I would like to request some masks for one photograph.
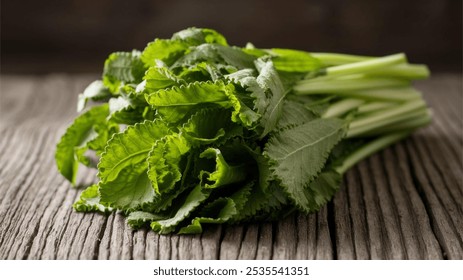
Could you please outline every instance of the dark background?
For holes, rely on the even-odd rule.
[[[462,0],[380,0],[376,1],[366,0],[341,1],[337,0],[301,0],[287,1],[269,0],[265,1],[237,0],[233,1],[205,0],[138,1],[120,0],[34,0],[2,0],[1,5],[1,73],[95,72],[100,72],[105,58],[113,51],[125,51],[133,49],[143,49],[145,45],[156,37],[169,38],[172,33],[190,26],[215,28],[227,37],[230,44],[242,46],[250,40],[258,47],[276,47],[301,49],[311,51],[336,52],[371,55],[384,55],[399,52],[406,52],[410,61],[429,64],[432,71],[462,71]]]

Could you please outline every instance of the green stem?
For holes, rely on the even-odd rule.
[[[349,98],[347,99],[344,99],[337,102],[331,105],[330,106],[325,112],[322,116],[324,118],[337,117],[341,116],[350,111],[356,108],[357,108],[365,102],[366,101],[357,99]]]
[[[322,81],[318,82],[313,80],[303,80],[298,82],[293,88],[294,92],[298,95],[319,94],[337,94],[350,93],[363,90],[368,90],[380,88],[391,87],[406,87],[410,85],[409,81],[403,79],[385,78],[367,78],[363,78],[351,79],[339,79],[328,81]]]
[[[402,78],[411,80],[424,79],[429,77],[430,73],[429,69],[426,65],[412,64],[401,64],[381,69],[368,73],[368,75],[375,76],[384,76],[389,77]]]
[[[397,88],[379,88],[375,89],[358,91],[350,92],[339,92],[334,94],[338,96],[365,100],[368,101],[393,102],[404,102],[416,99],[421,99],[421,94],[413,88],[409,87],[401,87]]]
[[[357,137],[374,130],[378,130],[379,128],[409,119],[415,117],[426,114],[426,105],[424,101],[420,99],[408,102],[393,108],[378,112],[374,114],[364,116],[357,119],[351,122],[347,136],[348,138]]]
[[[407,131],[408,132],[403,132],[390,134],[382,136],[370,142],[358,149],[352,153],[344,160],[342,165],[336,168],[336,171],[341,174],[343,174],[353,166],[362,160],[377,152],[406,137],[411,133]]]
[[[403,131],[410,131],[427,125],[431,122],[432,118],[432,114],[429,109],[425,112],[414,113],[414,116],[411,114],[407,116],[401,121],[382,127],[381,127],[376,130],[369,131],[361,136],[369,136],[378,135],[378,133],[385,134]]]
[[[357,112],[358,115],[371,113],[377,111],[395,106],[397,105],[396,103],[388,102],[370,102],[359,106]]]
[[[334,53],[316,53],[311,52],[310,54],[314,57],[320,60],[324,66],[332,66],[345,64],[350,63],[358,62],[371,59],[375,57],[361,56],[344,54]]]
[[[361,61],[352,63],[334,66],[326,68],[325,71],[327,76],[337,76],[354,74],[363,73],[374,71],[397,64],[406,63],[406,56],[402,53],[397,54],[376,58]]]

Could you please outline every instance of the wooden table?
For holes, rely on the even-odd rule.
[[[57,172],[54,161],[55,144],[75,115],[76,97],[90,81],[96,79],[98,75],[73,75],[55,74],[44,76],[5,76],[1,77],[0,127],[0,259],[463,259],[463,254],[462,181],[463,107],[461,74],[442,74],[418,83],[435,114],[432,125],[415,133],[412,137],[360,163],[346,174],[343,185],[333,200],[318,213],[307,216],[298,214],[276,223],[247,224],[236,226],[213,226],[199,236],[158,235],[149,230],[132,230],[120,214],[103,215],[75,213],[71,206],[81,191],[74,188]],[[96,172],[88,171],[84,176],[84,184],[91,184]]]

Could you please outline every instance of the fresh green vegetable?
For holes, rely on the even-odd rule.
[[[314,53],[285,49],[259,49],[249,44],[244,48],[229,46],[222,35],[211,29],[190,28],[174,34],[171,39],[155,39],[142,51],[112,53],[105,62],[102,80],[93,82],[79,97],[79,112],[91,103],[96,104],[82,113],[66,131],[57,146],[56,160],[59,171],[75,185],[80,162],[90,167],[92,162],[87,152],[94,150],[98,159],[98,183],[85,189],[73,207],[78,211],[93,211],[108,212],[118,210],[128,216],[128,223],[135,228],[150,225],[154,231],[164,234],[174,232],[185,234],[200,233],[206,224],[278,219],[295,211],[316,212],[331,199],[339,187],[343,174],[359,161],[407,136],[414,130],[429,123],[432,117],[420,93],[411,87],[411,80],[429,77],[426,66],[408,64],[404,53],[381,57],[370,57],[323,53]]]

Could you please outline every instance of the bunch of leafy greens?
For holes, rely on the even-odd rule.
[[[142,51],[112,53],[105,62],[102,79],[91,83],[78,98],[78,111],[84,111],[66,131],[57,146],[56,160],[59,171],[75,185],[79,164],[96,167],[88,151],[94,151],[99,159],[97,167],[99,181],[82,192],[74,207],[78,211],[120,211],[127,216],[128,223],[135,228],[148,225],[155,231],[164,234],[174,232],[185,234],[200,233],[204,224],[278,219],[295,211],[314,212],[327,203],[338,189],[344,172],[360,160],[408,135],[411,131],[430,122],[430,113],[420,94],[410,86],[411,80],[429,76],[426,66],[408,64],[403,53],[380,58],[324,53],[314,53],[285,49],[258,49],[249,44],[244,48],[229,46],[222,35],[211,29],[190,28],[174,34],[171,39],[155,39]]]

